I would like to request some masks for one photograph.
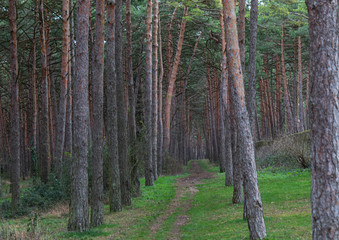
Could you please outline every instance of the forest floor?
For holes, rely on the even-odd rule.
[[[60,204],[47,212],[39,212],[37,220],[27,217],[3,221],[0,227],[4,239],[138,239],[204,239],[208,240],[213,239],[249,239],[247,223],[242,217],[243,204],[231,204],[233,188],[224,186],[225,176],[218,171],[218,167],[211,164],[206,159],[198,161],[190,161],[186,174],[175,176],[161,176],[153,187],[144,187],[144,179],[141,179],[142,189],[142,196],[134,199],[131,207],[125,207],[122,212],[110,214],[107,204],[105,208],[105,224],[84,233],[67,232],[68,204]],[[310,206],[310,171],[298,169],[294,170],[285,170],[270,168],[258,172],[259,185],[264,206],[265,220],[268,235],[267,239],[311,239],[312,233]],[[11,235],[18,238],[5,238]]]

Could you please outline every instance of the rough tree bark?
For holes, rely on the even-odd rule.
[[[154,8],[153,31],[153,41],[152,52],[153,56],[152,63],[152,79],[153,83],[152,88],[153,86],[152,93],[152,160],[154,180],[158,180],[158,172],[157,168],[158,156],[157,146],[158,130],[158,93],[158,38],[159,16],[159,0],[154,0]]]
[[[116,46],[115,44],[116,66],[116,75],[117,83],[116,87],[117,93],[117,112],[118,134],[118,151],[120,172],[121,190],[121,200],[123,205],[127,206],[131,206],[131,189],[130,176],[128,154],[128,144],[126,111],[125,92],[125,85],[123,75],[122,44],[123,46],[122,32],[123,28],[122,23],[122,0],[116,0],[115,16],[116,20],[115,33]]]
[[[171,68],[168,84],[168,88],[166,96],[165,107],[164,128],[164,151],[167,152],[169,151],[170,141],[171,109],[172,100],[175,82],[177,74],[180,61],[181,54],[184,37],[185,33],[186,23],[186,17],[188,13],[188,8],[189,7],[185,6],[183,18],[181,23],[179,36],[176,53],[172,69]]]
[[[159,38],[159,64],[160,69],[158,83],[158,131],[158,164],[157,168],[159,177],[162,173],[163,153],[163,115],[162,111],[163,105],[163,87],[164,67],[163,63],[162,44],[161,29],[160,12],[159,15],[159,32],[158,30]]]
[[[48,183],[49,173],[49,155],[50,151],[49,146],[50,141],[49,140],[49,97],[48,84],[47,47],[46,35],[45,18],[44,1],[40,0],[39,3],[40,28],[41,52],[41,79],[42,77],[41,84],[41,107],[39,119],[40,119],[39,140],[39,161],[41,165],[41,179],[44,183]]]
[[[255,125],[256,94],[256,57],[257,35],[257,29],[258,7],[258,0],[251,0],[250,21],[250,36],[249,59],[249,70],[248,68],[249,74],[248,82],[247,101],[247,109],[249,114],[249,118],[251,130],[252,135],[254,139],[257,139],[261,136],[256,136]]]
[[[63,20],[62,52],[61,74],[60,85],[60,90],[59,109],[57,117],[56,135],[55,158],[55,172],[58,179],[62,179],[62,165],[65,135],[66,114],[68,83],[68,79],[70,75],[69,67],[70,37],[69,11],[69,0],[63,0],[62,12]]]
[[[246,4],[246,0],[239,0],[238,10],[239,12],[238,21],[239,29],[238,33],[240,53],[240,57],[242,68],[242,72],[245,73],[245,26],[246,28],[245,21],[245,16],[246,10],[245,8]],[[256,39],[255,40],[256,42]]]
[[[339,103],[338,46],[338,35],[336,31],[338,24],[338,4],[337,0],[328,1],[316,0],[306,0],[309,17],[310,61],[310,113],[311,135],[311,169],[312,173],[311,188],[311,200],[313,235],[313,239],[339,239],[339,188],[338,184],[339,174],[339,164],[338,160],[339,152],[339,141],[338,137],[339,125],[339,111],[338,107]]]
[[[92,172],[91,205],[91,226],[95,227],[103,224],[104,220],[104,208],[103,177],[103,108],[104,94],[103,96],[104,88],[104,60],[105,18],[105,0],[96,0],[95,38],[93,62],[93,87],[92,91],[93,101],[93,121],[95,124],[93,125],[92,140],[93,147],[92,152]]]
[[[117,118],[117,91],[116,86],[117,78],[116,80],[115,47],[115,14],[116,0],[108,0],[107,3],[107,43],[106,52],[107,56],[106,67],[106,88],[107,110],[106,117],[111,120],[106,122],[107,140],[108,155],[109,169],[109,199],[110,211],[113,212],[122,211],[121,200],[120,177],[119,164],[118,153]]]
[[[145,140],[146,145],[145,164],[145,186],[153,186],[154,184],[153,162],[152,155],[153,151],[152,150],[153,145],[152,142],[152,0],[147,0],[147,17],[146,22],[147,26],[146,35],[146,47],[145,51],[146,57],[146,68],[145,91],[145,125],[146,129]]]
[[[20,130],[19,107],[19,91],[18,68],[17,45],[17,25],[16,20],[17,16],[16,11],[16,0],[9,0],[9,8],[10,36],[10,58],[11,80],[11,102],[10,121],[11,119],[10,130],[9,142],[10,148],[10,155],[11,165],[10,163],[11,173],[10,172],[11,183],[10,188],[12,196],[12,201],[11,203],[13,212],[19,205],[20,201]]]
[[[76,39],[77,41],[75,71],[76,75],[73,84],[74,89],[73,96],[73,144],[72,167],[71,195],[69,217],[68,230],[81,232],[89,230],[88,188],[88,144],[89,122],[88,80],[89,55],[88,51],[89,21],[90,11],[90,0],[77,0],[77,24]]]
[[[235,116],[238,124],[238,135],[241,151],[240,162],[241,160],[242,173],[244,180],[244,188],[247,210],[247,218],[251,239],[263,239],[266,235],[266,230],[264,221],[263,208],[258,185],[255,161],[253,140],[249,123],[248,115],[245,104],[245,99],[244,82],[240,58],[240,53],[237,36],[235,5],[234,0],[223,0],[223,2],[227,18],[226,19],[226,32],[227,54],[227,58],[229,74],[232,81],[231,87],[232,91],[232,98],[235,109],[237,109]]]

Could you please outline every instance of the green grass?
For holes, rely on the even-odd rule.
[[[109,208],[105,205],[105,224],[84,233],[67,233],[67,209],[54,211],[40,214],[37,232],[41,232],[43,239],[147,239],[150,234],[150,228],[167,209],[170,202],[175,197],[176,189],[175,183],[179,177],[188,176],[187,175],[160,177],[153,187],[144,187],[144,179],[141,179],[142,191],[142,196],[133,200],[131,206],[118,213],[109,214]],[[310,172],[301,170],[285,171],[270,169],[258,172],[259,185],[264,206],[265,221],[268,235],[267,239],[311,239],[310,191]],[[231,203],[233,188],[224,186],[224,174],[219,173],[219,168],[210,164],[207,160],[200,160],[198,164],[208,171],[215,173],[215,178],[209,179],[198,185],[199,192],[195,196],[191,204],[191,208],[188,212],[190,222],[182,228],[182,239],[219,239],[249,239],[249,234],[247,224],[242,218],[243,204],[235,205]],[[183,213],[183,209],[179,208],[166,219],[159,231],[155,234],[154,239],[167,239],[176,221],[177,217]],[[30,217],[24,217],[3,222],[2,227],[13,229],[17,231],[25,232],[30,224]],[[187,196],[183,196],[182,201],[187,200]]]
[[[312,230],[310,207],[310,171],[293,170],[281,172],[263,171],[258,173],[259,185],[264,207],[265,220],[267,231],[267,239],[311,239],[311,228]],[[206,180],[198,187],[199,191],[194,200],[189,213],[191,219],[190,223],[183,227],[183,231],[182,239],[249,239],[249,235],[247,223],[242,217],[243,209],[243,204],[235,205],[231,204],[232,198],[233,188],[226,188],[223,185],[225,179],[224,174],[217,173],[218,168],[211,166],[206,162],[200,161],[200,164],[211,171],[217,172],[215,179]]]

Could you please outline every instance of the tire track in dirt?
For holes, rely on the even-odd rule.
[[[173,225],[171,231],[166,239],[172,240],[181,238],[181,227],[187,224],[190,220],[187,214],[190,208],[195,195],[199,191],[195,185],[202,183],[200,182],[205,179],[209,179],[213,177],[213,173],[209,172],[205,170],[199,165],[197,161],[193,161],[191,167],[189,176],[178,179],[176,184],[177,188],[175,197],[168,206],[168,210],[156,219],[154,224],[151,227],[151,233],[148,239],[154,239],[156,234],[162,227],[165,221],[174,213],[181,207],[184,211],[178,216],[176,221]],[[186,200],[182,198],[186,196]]]

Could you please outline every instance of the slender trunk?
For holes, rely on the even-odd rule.
[[[49,100],[48,81],[47,58],[47,54],[46,35],[44,3],[43,0],[40,0],[39,4],[40,22],[40,27],[41,49],[41,75],[42,79],[41,84],[41,109],[39,119],[40,119],[39,140],[39,161],[42,167],[41,172],[41,178],[44,183],[48,183],[49,173],[49,152],[50,154],[49,147],[49,110]]]
[[[277,54],[276,59],[276,98],[275,96],[276,104],[275,102],[276,110],[276,120],[277,131],[277,135],[280,135],[281,133],[283,121],[282,116],[281,97],[281,67],[280,58]]]
[[[159,177],[162,173],[163,159],[163,115],[162,111],[163,107],[163,86],[164,68],[163,63],[162,44],[161,29],[160,12],[159,14],[159,33],[158,31],[159,39],[159,60],[160,70],[158,84],[159,82],[158,91],[158,100],[159,98],[158,107],[158,130],[159,128],[158,135],[158,166],[157,168]]]
[[[310,95],[309,82],[310,82],[309,79],[310,69],[309,69],[310,67],[308,63],[308,68],[306,78],[306,110],[305,108],[306,116],[306,129],[310,129],[309,114],[309,93]]]
[[[242,73],[237,35],[235,7],[234,0],[224,1],[223,2],[227,17],[226,26],[227,58],[229,73],[232,82],[231,86],[232,92],[232,98],[234,106],[236,119],[238,126],[238,134],[239,144],[241,152],[240,157],[242,174],[244,178],[244,189],[247,212],[247,218],[251,239],[263,239],[266,235],[266,230],[264,221],[263,208],[259,189],[258,185],[254,151],[254,146],[249,121],[248,115],[245,104],[244,78]]]
[[[62,165],[65,136],[66,113],[68,84],[69,70],[69,62],[70,40],[69,13],[69,0],[63,0],[62,12],[63,16],[63,28],[62,51],[61,75],[60,86],[60,90],[59,111],[57,117],[57,128],[55,154],[55,169],[56,175],[60,180],[62,177]]]
[[[71,195],[68,228],[69,231],[76,231],[81,232],[89,230],[88,188],[88,154],[89,112],[88,89],[88,68],[89,64],[88,43],[89,30],[90,0],[77,0],[77,22],[76,41],[77,41],[75,70],[76,74],[73,84],[75,90],[73,93],[73,143]]]
[[[300,132],[304,131],[305,127],[304,116],[303,95],[303,80],[302,65],[301,46],[301,38],[299,35],[298,40],[298,79],[299,79],[298,83],[299,107],[298,105],[299,111],[299,130]]]
[[[238,22],[239,28],[238,35],[239,41],[240,55],[240,59],[242,68],[242,72],[245,73],[245,16],[246,10],[245,8],[246,4],[246,0],[239,0],[239,18]],[[255,40],[256,42],[256,39]]]
[[[306,3],[308,8],[309,22],[310,56],[310,95],[311,111],[310,116],[311,136],[311,169],[312,173],[311,184],[311,201],[312,215],[313,239],[339,239],[339,207],[338,182],[339,164],[338,160],[339,150],[338,132],[339,126],[339,120],[338,97],[339,93],[338,54],[338,36],[337,32],[338,22],[338,4],[337,0],[331,1],[307,0]]]
[[[92,154],[92,171],[91,208],[91,226],[95,227],[103,224],[104,220],[104,204],[103,181],[103,102],[104,98],[103,94],[104,90],[104,47],[105,15],[105,0],[96,0],[96,7],[95,30],[95,38],[93,62],[93,89],[92,93],[93,99],[93,121],[96,123],[93,125],[92,140],[93,147]]]
[[[33,28],[32,49],[32,110],[33,114],[32,119],[32,146],[36,152],[37,146],[37,129],[38,111],[38,107],[37,80],[37,71],[36,60],[37,62],[36,55],[36,31],[38,19],[37,18],[38,14],[37,10],[38,6],[35,6],[34,29]]]
[[[188,8],[189,7],[185,6],[183,18],[181,23],[179,37],[178,41],[176,54],[172,69],[170,75],[168,84],[168,88],[166,96],[165,108],[164,127],[164,149],[167,153],[169,149],[170,140],[171,112],[171,108],[172,100],[176,78],[180,61],[181,54],[184,37],[185,33],[186,23],[186,17],[188,13]]]
[[[298,110],[299,112],[298,103],[298,96],[299,98],[298,91],[298,86],[299,88],[298,81],[298,45],[297,38],[294,38],[294,57],[293,72],[292,87],[290,91],[291,93],[291,100],[290,100],[292,116],[293,124],[294,131],[297,132],[299,127],[298,124],[299,117]]]
[[[248,73],[249,71],[247,98],[247,109],[249,114],[249,118],[251,130],[252,135],[254,139],[258,139],[261,137],[257,135],[255,130],[256,128],[255,122],[256,122],[255,114],[256,104],[256,59],[257,37],[257,29],[258,7],[258,0],[251,0],[250,21],[250,36],[249,59],[249,68]]]
[[[146,22],[147,26],[146,37],[146,69],[145,92],[145,124],[146,128],[145,141],[146,145],[145,168],[145,186],[153,186],[154,184],[153,162],[152,153],[153,153],[152,148],[153,147],[152,140],[152,0],[147,0],[147,18]]]
[[[167,84],[165,85],[168,85],[170,75],[171,75],[172,66],[173,62],[173,29],[174,21],[176,16],[177,10],[177,8],[175,8],[172,14],[171,20],[169,24],[168,23],[167,34],[166,53],[166,58],[167,64],[166,62],[167,67],[165,75],[165,79],[167,80]]]
[[[125,85],[123,75],[122,47],[123,45],[122,32],[123,28],[122,23],[122,0],[116,0],[116,9],[115,7],[116,15],[115,14],[116,21],[115,34],[116,46],[115,44],[116,51],[115,53],[116,57],[115,61],[116,65],[117,93],[117,112],[118,134],[118,151],[120,172],[121,190],[121,200],[123,205],[127,206],[131,205],[131,189],[130,176],[128,156],[128,143],[126,111],[125,92]]]
[[[154,180],[158,179],[157,161],[158,157],[157,145],[158,131],[158,94],[158,38],[159,16],[159,0],[154,0],[154,8],[153,31],[153,41],[152,52],[153,56],[152,63],[152,79],[153,83],[152,88],[153,86],[152,93],[152,160]]]
[[[9,0],[9,12],[10,32],[11,30],[10,39],[10,58],[11,80],[11,100],[10,123],[10,136],[9,140],[10,144],[11,178],[11,183],[10,188],[12,196],[12,209],[14,212],[19,205],[20,201],[20,122],[19,115],[20,117],[19,108],[19,84],[18,73],[17,38],[17,25],[16,20],[17,16],[16,11],[16,0]]]
[[[106,115],[109,120],[106,124],[107,137],[107,147],[108,151],[107,153],[109,165],[109,199],[110,211],[113,212],[122,211],[121,200],[120,177],[119,165],[118,150],[117,116],[117,87],[116,89],[117,81],[116,77],[115,40],[115,14],[116,0],[111,0],[107,2],[107,45],[106,49],[107,59],[106,64],[107,76],[106,89],[107,107],[107,111]]]
[[[292,114],[290,102],[289,98],[288,87],[287,78],[285,69],[284,44],[284,27],[282,27],[282,31],[281,50],[281,59],[282,71],[283,81],[284,93],[285,109],[285,113],[287,117],[287,127],[286,129],[288,133],[289,133],[293,132],[294,126],[293,124],[294,122],[292,118]]]

